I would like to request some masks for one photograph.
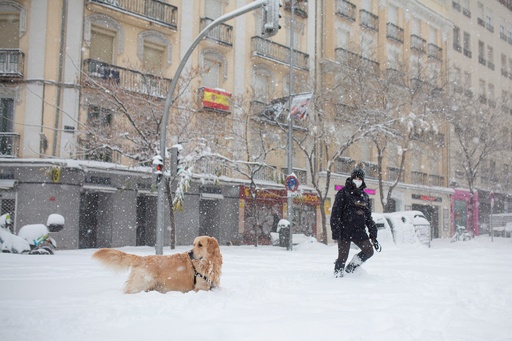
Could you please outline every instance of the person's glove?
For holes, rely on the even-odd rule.
[[[377,239],[371,238],[371,243],[372,241],[373,246],[377,252],[381,252],[382,248],[380,244],[378,243]]]

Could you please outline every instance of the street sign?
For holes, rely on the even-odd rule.
[[[299,182],[296,176],[292,174],[286,177],[285,182],[287,190],[293,192],[297,191],[297,190],[299,186]]]

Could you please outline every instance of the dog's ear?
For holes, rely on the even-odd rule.
[[[218,253],[219,251],[219,245],[217,239],[213,237],[208,237],[208,250],[210,254]]]

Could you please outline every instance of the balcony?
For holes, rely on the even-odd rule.
[[[478,25],[483,26],[481,27],[485,27],[485,21],[481,18],[477,18],[477,21]]]
[[[364,57],[358,54],[342,48],[336,48],[335,51],[337,58],[340,62],[342,64],[358,70],[367,70],[373,73],[377,73],[379,70],[379,63]]]
[[[492,70],[495,70],[495,64],[489,60],[487,63],[488,68]]]
[[[459,12],[461,11],[461,7],[460,3],[453,1],[452,0],[452,5],[453,9],[454,9]]]
[[[486,65],[487,65],[486,59],[482,56],[479,56],[479,63],[485,66]]]
[[[490,23],[486,23],[486,26],[487,30],[488,30],[492,33],[494,33],[494,26]]]
[[[442,59],[442,48],[441,48],[434,44],[429,44],[428,47],[428,56],[437,60],[441,61]]]
[[[290,64],[290,53],[291,51],[289,47],[285,46],[263,38],[258,36],[256,36],[251,38],[252,50],[252,54],[284,65],[289,66]],[[295,68],[301,69],[305,71],[309,71],[309,55],[299,51],[294,50],[293,57],[293,64]]]
[[[406,85],[405,84],[405,80],[406,78],[404,72],[401,71],[393,68],[387,68],[386,73],[387,78],[390,83],[402,86]]]
[[[411,174],[411,181],[413,184],[420,185],[429,185],[428,181],[429,177],[427,173],[412,171]]]
[[[5,78],[23,78],[24,58],[24,53],[17,49],[0,49],[0,77]]]
[[[361,11],[360,9],[360,26],[365,27],[375,31],[378,31],[378,24],[379,26],[378,16],[372,13],[362,9]]]
[[[387,26],[387,37],[400,43],[404,42],[404,29],[392,23],[388,23]]]
[[[429,178],[430,184],[431,186],[444,187],[444,179],[446,179],[442,176],[436,175],[430,175]]]
[[[466,57],[471,58],[472,58],[472,51],[466,48],[464,48],[463,52]]]
[[[338,0],[337,9],[336,15],[337,14],[346,19],[351,21],[355,21],[356,19],[356,5],[348,1],[344,0]]]
[[[134,16],[160,24],[171,28],[175,30],[177,29],[177,16],[178,8],[163,1],[157,0],[148,1],[144,0],[88,0],[88,2],[102,5],[122,12],[126,12]]]
[[[388,181],[393,181],[393,182],[397,180],[399,174],[400,174],[400,178],[399,180],[400,182],[404,182],[404,172],[400,172],[400,168],[396,167],[389,167],[387,168],[386,179]]]
[[[124,90],[162,98],[165,98],[170,88],[171,79],[164,78],[149,74],[145,74],[135,70],[128,69],[105,63],[90,59],[86,59],[84,62],[84,71],[87,76],[86,82],[90,83],[95,82],[100,82],[107,85],[117,87]]]
[[[501,75],[505,77],[508,77],[508,69],[506,67],[502,67],[501,70]]]
[[[471,18],[471,11],[469,9],[465,8],[463,8],[462,11],[463,14],[469,18]]]
[[[20,137],[17,133],[11,132],[0,132],[0,157],[7,158],[17,158],[19,150]]]
[[[454,50],[458,52],[462,52],[462,47],[459,43],[455,42],[454,41],[453,46]]]
[[[222,24],[212,29],[207,35],[206,38],[211,39],[223,45],[232,46],[233,36],[233,27],[226,24]],[[207,17],[200,19],[201,31],[211,23],[215,20]]]
[[[426,51],[426,40],[416,35],[411,35],[411,49],[420,53],[424,54]]]

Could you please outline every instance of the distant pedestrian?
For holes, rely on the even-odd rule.
[[[332,210],[330,223],[332,232],[332,238],[338,242],[338,257],[335,262],[335,266],[334,271],[335,277],[343,277],[344,272],[351,273],[364,262],[374,255],[373,246],[379,247],[377,240],[377,227],[371,216],[371,204],[368,194],[364,192],[366,185],[364,181],[365,176],[365,172],[362,165],[358,165],[351,173],[351,177],[346,180],[345,186],[337,192]],[[362,250],[353,257],[350,263],[345,267],[349,252],[351,241]]]

